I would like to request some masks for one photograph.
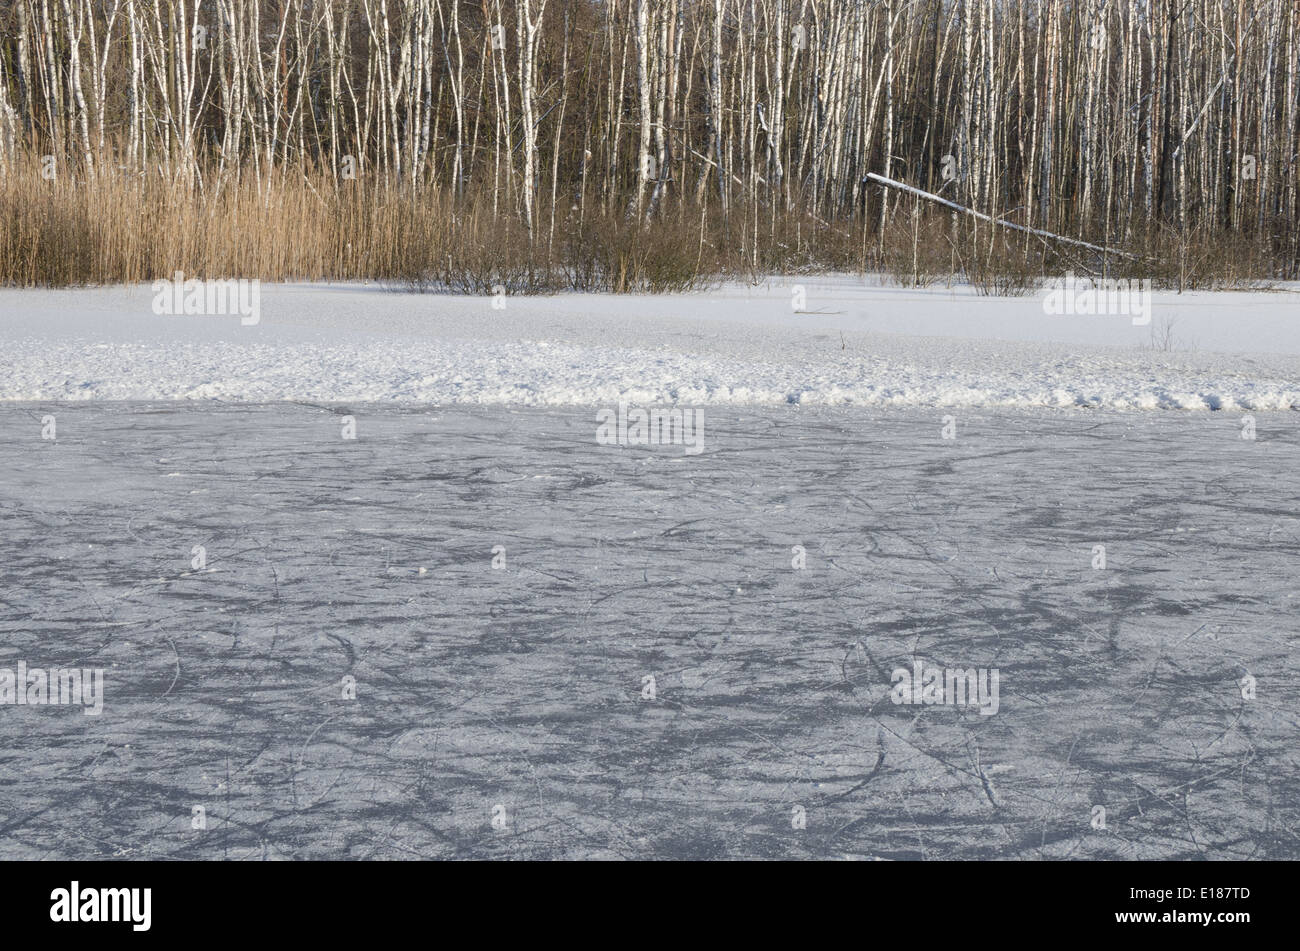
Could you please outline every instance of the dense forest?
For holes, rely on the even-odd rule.
[[[1290,0],[447,0],[0,0],[0,282],[25,284],[148,279],[177,267],[215,275],[396,278],[455,287],[656,289],[689,286],[707,277],[827,268],[878,270],[918,284],[956,273],[991,290],[1017,291],[1052,270],[1119,271],[1192,286],[1299,277],[1300,5]],[[867,175],[905,183],[983,216],[956,211]],[[1001,225],[1005,223],[1089,242],[1101,253]]]

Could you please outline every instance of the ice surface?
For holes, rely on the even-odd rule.
[[[900,289],[854,277],[772,280],[756,286],[730,284],[708,293],[657,296],[567,295],[494,299],[407,293],[360,285],[264,285],[259,324],[243,327],[238,317],[156,317],[149,286],[56,291],[0,289],[0,400],[129,399],[375,401],[448,404],[588,405],[628,400],[692,405],[817,404],[868,406],[1091,407],[1122,409],[1274,410],[1300,408],[1300,298],[1294,286],[1270,293],[1153,294],[1151,324],[1136,327],[1129,316],[1048,316],[1040,294],[1022,298],[982,298],[967,288]]]
[[[1299,438],[1295,414],[1261,414],[1250,442],[1237,414],[955,411],[956,439],[943,440],[941,411],[814,407],[708,408],[705,448],[597,446],[595,409],[93,403],[0,406],[1,665],[106,667],[104,715],[64,707],[0,706],[2,857],[391,858],[421,857],[1300,858],[1300,675],[1295,574],[1300,544]],[[999,712],[890,702],[891,671],[914,662],[1000,670]],[[56,416],[57,440],[40,438],[44,415]],[[355,416],[357,439],[342,440],[342,415]],[[206,570],[191,569],[192,546],[206,547]],[[206,809],[207,830],[190,827],[193,807]],[[1107,809],[1106,830],[1089,825],[1096,805]],[[1091,567],[1096,544],[1106,545],[1107,568]],[[806,548],[806,569],[792,569],[793,546]],[[1258,681],[1255,700],[1241,695],[1247,673]],[[356,700],[342,699],[346,676],[356,678]]]

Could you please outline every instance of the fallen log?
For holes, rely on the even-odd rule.
[[[1138,255],[1102,247],[1077,239],[1069,238],[1039,229],[1035,229],[1000,220],[943,198],[933,193],[927,192],[875,173],[867,173],[866,177],[884,186],[891,187],[969,215],[993,224],[1036,236],[1086,248],[1104,254],[1115,255],[1133,260],[1141,260]]]

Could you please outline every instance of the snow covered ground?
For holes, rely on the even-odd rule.
[[[545,408],[96,403],[0,406],[1,666],[105,668],[102,715],[65,707],[1,706],[0,856],[159,858],[1275,858],[1300,858],[1300,666],[1295,569],[1300,551],[1300,435],[1291,413],[1262,417],[1253,441],[1225,414],[960,410],[950,441],[932,410],[789,407],[709,409],[705,451],[597,445],[592,412]],[[997,713],[966,706],[893,703],[893,675],[916,663],[999,671]],[[57,439],[41,439],[44,415],[56,416]]]
[[[983,298],[967,288],[900,289],[849,276],[727,285],[702,294],[658,296],[574,295],[494,298],[420,294],[361,285],[263,285],[258,324],[244,326],[238,317],[156,316],[151,287],[45,291],[0,289],[0,400],[152,399],[292,400],[545,405],[610,405],[619,400],[690,405],[785,403],[882,406],[1273,410],[1300,408],[1300,293],[1294,286],[1275,292],[1192,294],[1154,293],[1150,324],[1136,327],[1129,316],[1051,316],[1044,312],[1043,297]]]

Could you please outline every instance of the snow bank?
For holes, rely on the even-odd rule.
[[[1098,407],[1122,409],[1300,409],[1300,294],[1294,286],[1274,293],[1153,294],[1151,323],[1137,326],[1129,316],[1048,316],[1041,296],[989,299],[964,288],[899,289],[845,277],[774,280],[756,286],[731,284],[706,293],[662,296],[567,295],[505,299],[407,293],[370,285],[262,285],[256,324],[232,316],[159,316],[149,286],[60,291],[0,290],[0,399],[293,400],[545,405],[680,402],[688,405],[794,403],[950,407]]]

